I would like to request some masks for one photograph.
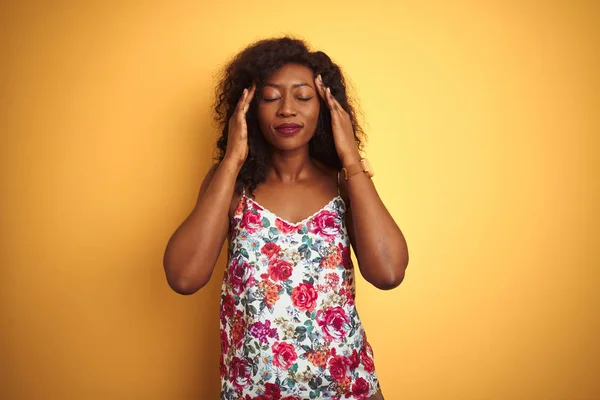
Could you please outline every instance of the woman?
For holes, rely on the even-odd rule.
[[[193,294],[208,282],[225,239],[229,238],[229,258],[222,286],[221,307],[221,399],[383,399],[375,372],[372,352],[355,307],[354,271],[350,255],[350,245],[354,249],[363,277],[379,289],[391,289],[401,284],[408,261],[407,247],[403,235],[381,201],[371,179],[372,173],[367,161],[359,154],[361,130],[347,96],[344,79],[338,66],[323,52],[310,52],[303,42],[286,37],[258,42],[239,53],[227,67],[218,89],[216,115],[223,128],[218,144],[218,163],[205,175],[195,208],[170,239],[163,259],[168,283],[180,294]]]

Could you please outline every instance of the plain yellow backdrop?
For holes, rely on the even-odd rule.
[[[193,206],[199,185],[210,163],[217,131],[210,118],[216,73],[231,56],[255,39],[290,33],[327,52],[345,71],[358,98],[369,139],[366,153],[375,168],[378,191],[407,238],[411,259],[404,284],[387,293],[358,282],[358,308],[373,346],[382,388],[388,400],[507,400],[600,399],[599,297],[600,109],[600,6],[596,1],[370,1],[366,2],[270,1],[88,1],[17,1],[1,3],[0,117],[1,141],[0,399],[55,399],[217,399],[219,390],[218,296],[224,261],[223,253],[210,284],[192,297],[178,296],[166,284],[161,263],[166,241]]]

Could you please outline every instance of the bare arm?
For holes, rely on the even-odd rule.
[[[202,184],[196,204],[193,210],[175,232],[169,241],[165,252],[163,262],[167,280],[171,288],[179,294],[192,294],[204,286],[209,280],[211,276],[228,231],[228,213],[239,168],[238,166],[230,162],[223,161],[208,172]]]
[[[407,244],[401,231],[385,207],[378,194],[372,181],[366,174],[361,173],[352,176],[344,184],[342,188],[349,199],[349,204],[347,216],[347,225],[351,242],[357,257],[360,270],[364,278],[379,289],[391,289],[396,287],[402,282],[408,262],[408,255]],[[360,156],[356,143],[351,118],[323,82],[319,74],[315,81],[320,95],[326,102],[331,114],[332,128],[337,154],[345,167],[360,161]]]
[[[409,259],[407,246],[404,236],[381,200],[371,179],[364,172],[351,176],[348,181],[343,183],[343,191],[347,193],[349,204],[347,215],[347,227],[353,248],[357,257],[361,273],[365,279],[378,288],[385,290],[395,288],[402,282]],[[351,161],[344,165],[351,165]],[[356,159],[361,159],[357,154]]]
[[[202,184],[195,207],[191,213],[178,228],[168,242],[163,259],[163,263],[168,283],[173,290],[181,294],[192,294],[204,286],[209,281],[227,234],[229,225],[229,217],[228,213],[235,187],[236,180],[242,165],[248,154],[247,139],[246,113],[255,91],[255,86],[250,90],[245,89],[238,103],[236,110],[229,121],[227,151],[223,160],[208,172]]]

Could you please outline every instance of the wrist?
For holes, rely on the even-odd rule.
[[[348,167],[348,166],[359,162],[362,158],[358,150],[358,149],[353,150],[353,151],[340,155],[340,160],[343,167]]]
[[[226,154],[221,162],[222,165],[228,169],[236,172],[237,174],[240,171],[244,163],[244,161],[239,158],[231,156]]]

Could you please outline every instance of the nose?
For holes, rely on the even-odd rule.
[[[296,112],[293,106],[293,100],[289,97],[291,96],[284,96],[280,104],[280,107],[277,114],[281,117],[286,117],[295,116]]]

